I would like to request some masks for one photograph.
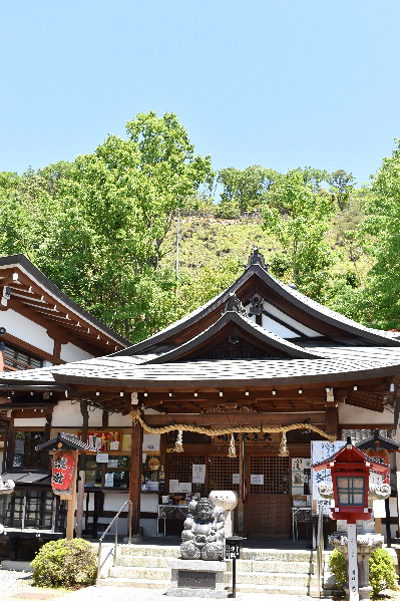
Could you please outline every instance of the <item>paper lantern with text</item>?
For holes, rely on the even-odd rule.
[[[72,488],[75,482],[74,477],[76,466],[76,452],[72,450],[59,450],[54,453],[53,460],[53,465],[51,482],[53,493],[57,495],[72,495]]]

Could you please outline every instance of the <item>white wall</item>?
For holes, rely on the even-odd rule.
[[[94,356],[83,350],[70,342],[66,344],[62,344],[61,348],[61,352],[60,356],[62,361],[68,362],[72,362],[91,358]]]
[[[46,421],[45,417],[37,418],[15,418],[14,423],[15,428],[22,427],[44,428]]]
[[[123,415],[119,413],[110,413],[109,416],[108,420],[109,424],[109,428],[118,427],[130,427],[132,424],[132,420],[130,416],[128,415]]]
[[[345,404],[346,403],[339,403],[338,407],[339,411],[339,421],[340,425],[350,424],[351,425],[359,425],[371,424],[372,429],[375,425],[384,424],[393,424],[394,419],[393,412],[387,409],[382,412],[374,411],[367,409]]]
[[[52,420],[52,428],[72,427],[81,428],[82,426],[82,415],[81,415],[79,402],[73,403],[69,400],[65,400],[57,402],[59,403],[54,407],[53,411]]]
[[[10,309],[6,310],[8,311],[2,313],[2,324],[6,329],[7,333],[12,335],[50,354],[53,354],[54,344],[53,339],[48,336],[45,328],[37,324],[26,317]]]

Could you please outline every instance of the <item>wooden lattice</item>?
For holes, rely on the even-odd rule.
[[[239,490],[239,484],[233,484],[233,474],[239,474],[239,462],[238,458],[231,458],[224,456],[210,456],[208,466],[208,493],[212,490],[232,490],[238,492]]]
[[[206,457],[205,455],[191,455],[184,453],[169,453],[167,456],[167,487],[169,480],[172,479],[187,483],[192,481],[192,468],[193,464],[207,464]],[[192,484],[192,491],[195,492],[205,493],[206,485],[204,484]]]
[[[262,495],[263,494],[280,494],[282,495],[289,494],[289,457],[267,456],[252,456],[250,459],[250,474],[264,474],[264,485],[254,485],[250,484],[250,494]]]
[[[250,536],[265,538],[277,536],[290,536],[291,525],[289,485],[289,458],[274,456],[250,456],[250,469],[249,480],[252,474],[264,474],[264,485],[250,484],[247,503],[248,531]]]

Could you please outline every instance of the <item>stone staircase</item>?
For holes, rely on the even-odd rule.
[[[277,595],[316,595],[317,591],[316,575],[316,554],[311,551],[260,549],[246,549],[242,549],[242,559],[237,561],[237,591],[243,593],[255,593]],[[170,570],[168,566],[170,560],[180,556],[180,550],[177,546],[133,545],[120,545],[115,566],[110,568],[108,577],[101,580],[101,586],[129,586],[141,588],[168,589],[170,584]],[[228,571],[226,575],[226,586],[230,588],[231,584],[231,562],[227,561]]]

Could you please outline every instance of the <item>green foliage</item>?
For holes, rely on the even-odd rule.
[[[49,542],[42,546],[35,558],[31,563],[33,570],[32,580],[36,586],[47,587],[68,587],[87,586],[93,584],[95,580],[97,567],[97,556],[90,543],[81,539],[75,539],[71,540],[63,539]]]
[[[301,291],[315,298],[320,298],[324,284],[329,278],[328,269],[332,263],[332,255],[330,247],[326,240],[325,235],[329,228],[329,219],[333,213],[330,198],[318,190],[314,191],[311,183],[305,183],[303,171],[297,169],[280,176],[271,187],[267,197],[268,203],[263,210],[265,231],[276,235],[286,253],[290,273],[294,282]]]
[[[343,588],[346,581],[346,560],[343,554],[339,551],[336,548],[331,554],[329,558],[329,567],[331,572],[334,576],[337,584],[339,588]]]
[[[397,590],[397,577],[394,563],[392,558],[386,549],[377,549],[371,556],[369,563],[369,581],[373,591],[373,595],[376,595],[386,589]]]
[[[394,563],[392,558],[386,549],[378,549],[373,552],[369,561],[369,582],[373,590],[374,596],[386,589],[397,590],[397,577]],[[331,554],[329,560],[329,567],[336,580],[337,585],[342,589],[346,581],[346,561],[344,555],[336,549]]]
[[[273,170],[264,168],[258,165],[254,165],[241,170],[231,167],[220,170],[217,177],[217,182],[221,185],[223,189],[221,193],[221,211],[218,215],[225,218],[233,218],[229,215],[229,207],[236,212],[235,216],[259,210],[265,196],[278,174]]]

